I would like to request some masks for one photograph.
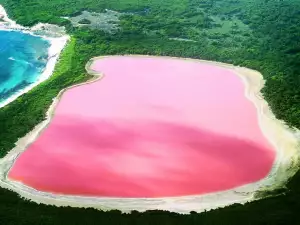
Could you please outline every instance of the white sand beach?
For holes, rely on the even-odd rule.
[[[16,93],[8,99],[0,103],[0,108],[3,107],[16,99],[20,96],[27,92],[42,82],[48,79],[52,74],[54,70],[56,62],[59,60],[59,56],[61,52],[67,43],[70,38],[69,36],[63,33],[53,33],[51,28],[55,25],[41,24],[41,23],[31,28],[25,27],[19,25],[14,21],[9,18],[4,8],[0,4],[0,16],[4,22],[0,22],[0,30],[13,31],[18,31],[31,34],[32,35],[41,37],[49,41],[50,45],[48,52],[48,59],[47,64],[42,74],[38,78],[38,80],[21,91]],[[40,31],[44,31],[42,32],[48,34],[42,35],[35,34]],[[46,28],[49,27],[50,29]]]

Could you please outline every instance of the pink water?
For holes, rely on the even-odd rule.
[[[59,193],[92,196],[136,197],[162,197],[201,194],[229,189],[264,178],[270,170],[275,157],[275,153],[259,128],[257,113],[254,104],[245,98],[245,86],[239,77],[227,69],[203,63],[175,59],[157,58],[124,57],[118,56],[97,60],[91,68],[106,74],[101,80],[94,83],[77,87],[65,92],[56,109],[54,117],[48,128],[44,130],[40,136],[16,161],[9,173],[9,178],[19,181],[38,190]]]

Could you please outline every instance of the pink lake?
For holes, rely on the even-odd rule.
[[[262,179],[269,173],[275,158],[275,151],[263,134],[258,124],[258,117],[254,104],[245,97],[245,86],[239,77],[228,69],[201,62],[155,57],[114,56],[97,60],[91,65],[92,69],[104,73],[104,77],[100,81],[70,89],[64,93],[56,109],[51,123],[16,161],[9,173],[9,178],[41,191],[71,195],[118,197],[164,197],[202,194],[225,190]]]

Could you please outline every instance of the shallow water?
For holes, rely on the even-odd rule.
[[[245,87],[240,78],[229,70],[208,64],[175,59],[126,57],[110,57],[96,61],[92,66],[93,69],[103,72],[104,76],[100,81],[68,90],[63,96],[56,109],[54,118],[49,126],[33,144],[19,157],[9,173],[9,178],[20,181],[39,190],[57,193],[94,196],[129,197],[163,197],[201,194],[224,190],[260,180],[268,174],[274,161],[275,152],[260,130],[255,106],[245,96]]]
[[[49,42],[39,37],[24,33],[15,31],[0,31],[0,104],[15,94],[36,81],[43,71],[47,63]]]

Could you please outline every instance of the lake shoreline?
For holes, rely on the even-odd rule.
[[[57,32],[59,33],[53,31],[53,25],[44,24],[40,23],[30,28],[19,25],[14,21],[9,18],[4,8],[0,4],[0,14],[2,17],[2,22],[0,22],[0,30],[5,31],[14,31],[29,34],[35,36],[40,37],[49,42],[50,45],[48,49],[48,56],[47,63],[42,73],[39,75],[37,80],[33,83],[27,86],[23,89],[13,94],[12,96],[0,103],[0,108],[4,107],[15,100],[22,95],[26,93],[36,86],[49,78],[53,73],[60,54],[66,45],[70,38],[68,35],[62,32]],[[44,34],[38,34],[39,32]]]
[[[283,122],[276,119],[265,100],[262,97],[260,91],[264,84],[264,80],[259,72],[242,67],[238,67],[228,64],[202,60],[181,58],[177,57],[164,57],[169,59],[174,58],[211,64],[232,70],[242,79],[246,86],[245,91],[246,97],[254,103],[258,112],[260,126],[264,134],[272,143],[277,153],[277,156],[272,169],[268,176],[260,181],[229,190],[203,195],[161,198],[117,198],[72,196],[55,194],[38,191],[19,182],[10,181],[7,177],[7,173],[17,158],[27,147],[31,143],[37,138],[40,132],[48,126],[55,110],[57,104],[65,91],[76,86],[96,81],[104,75],[90,69],[94,60],[102,59],[109,56],[93,57],[86,65],[86,69],[90,75],[94,76],[92,80],[63,89],[55,99],[47,112],[46,120],[39,124],[29,133],[18,141],[15,148],[10,151],[3,159],[0,159],[0,186],[14,191],[27,199],[40,203],[61,206],[86,207],[91,207],[103,210],[118,209],[124,212],[129,212],[132,210],[144,211],[154,209],[168,210],[173,212],[186,213],[193,211],[202,212],[206,210],[222,207],[235,203],[244,203],[258,199],[255,195],[258,192],[272,190],[278,187],[282,187],[298,168],[299,153],[296,148],[298,144],[298,140],[295,136],[296,132],[287,127]],[[155,56],[146,56],[132,55],[135,57],[157,57]]]

